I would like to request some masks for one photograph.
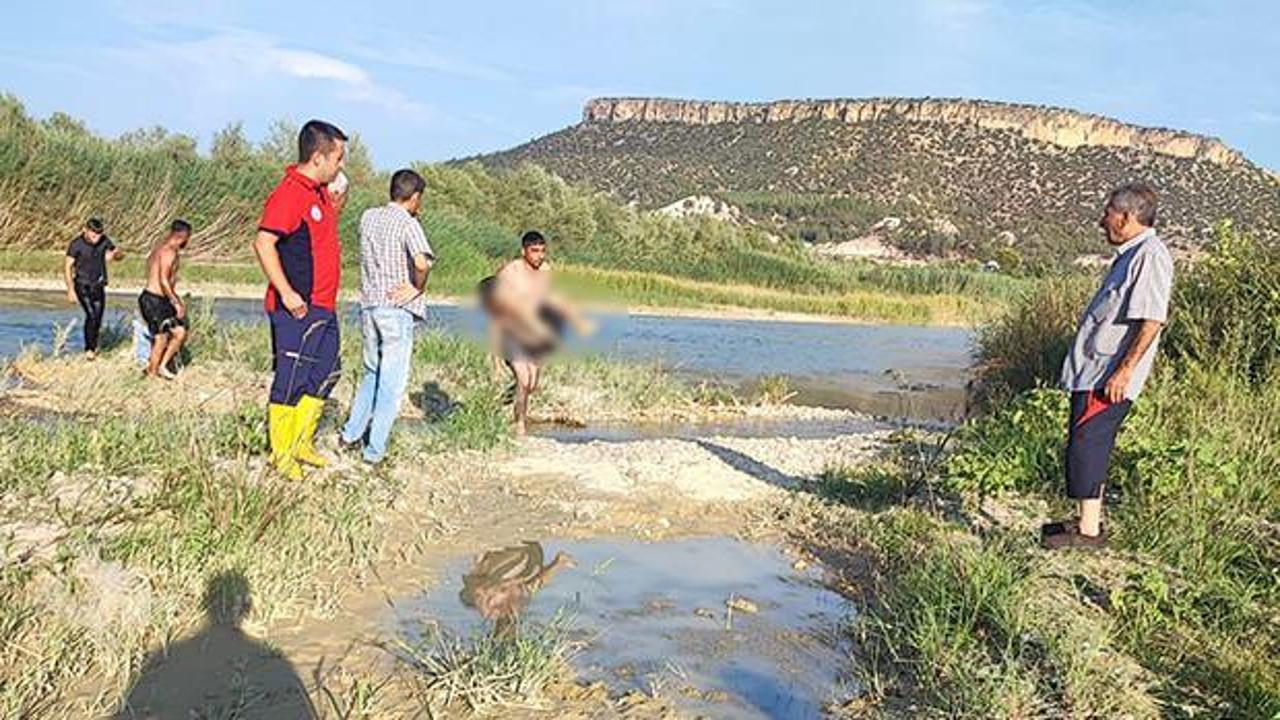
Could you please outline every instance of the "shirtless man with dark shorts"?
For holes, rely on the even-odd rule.
[[[145,374],[149,377],[175,378],[169,364],[180,350],[187,336],[185,307],[175,289],[180,252],[188,243],[192,229],[190,224],[183,220],[176,220],[171,224],[169,236],[153,248],[147,260],[147,284],[139,298],[139,308],[153,338],[153,344]]]
[[[514,412],[516,435],[526,434],[529,396],[538,388],[541,366],[545,358],[558,344],[566,323],[572,324],[579,334],[591,334],[593,326],[578,314],[575,309],[551,291],[551,269],[547,261],[547,241],[538,231],[530,231],[523,234],[521,256],[503,266],[494,277],[481,282],[482,299],[492,320],[498,349],[515,382]]]

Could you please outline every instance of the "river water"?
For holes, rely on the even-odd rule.
[[[720,381],[746,390],[765,377],[784,376],[798,403],[855,410],[883,417],[951,421],[962,415],[972,334],[967,329],[889,325],[861,325],[840,323],[710,319],[618,313],[599,314],[599,330],[593,337],[571,342],[571,350],[599,354],[627,361],[658,362],[685,379]],[[81,312],[57,292],[0,290],[0,358],[13,357],[25,346],[50,349],[58,332],[74,323],[66,337],[66,350],[79,350]],[[451,333],[482,337],[483,319],[473,307],[436,305],[431,307],[426,325]],[[224,299],[215,302],[216,316],[229,322],[263,322],[259,301]],[[128,324],[137,305],[134,295],[114,294],[109,296],[106,324]],[[347,306],[346,313],[354,315],[355,307]]]

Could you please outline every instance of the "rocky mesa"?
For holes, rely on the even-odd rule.
[[[1280,180],[1218,139],[1172,129],[1143,127],[1075,110],[979,100],[869,98],[738,103],[654,98],[599,98],[586,102],[581,122],[517,147],[476,159],[493,168],[529,163],[651,210],[691,197],[709,197],[740,209],[744,220],[772,234],[822,246],[875,237],[914,257],[959,256],[1006,261],[1064,262],[1098,251],[1097,213],[1107,190],[1137,179],[1154,184],[1161,197],[1160,225],[1165,235],[1190,252],[1213,236],[1214,225],[1227,219],[1265,238],[1280,238]],[[886,218],[900,219],[891,233],[871,232]]]
[[[1173,157],[1198,159],[1230,166],[1246,162],[1241,154],[1215,138],[1169,129],[1141,127],[1102,116],[1061,108],[965,99],[915,99],[893,98],[798,100],[752,103],[701,101],[657,98],[597,98],[585,103],[583,122],[662,122],[704,125],[727,123],[784,123],[818,119],[853,124],[870,123],[892,118],[915,122],[938,122],[1017,132],[1024,137],[1065,148],[1084,146],[1110,146],[1139,149]]]

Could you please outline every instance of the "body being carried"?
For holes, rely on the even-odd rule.
[[[521,239],[521,257],[506,263],[494,277],[481,281],[481,300],[491,319],[491,339],[496,351],[512,374],[515,383],[514,406],[516,435],[522,435],[526,432],[529,396],[538,388],[541,366],[546,356],[558,345],[567,323],[583,334],[589,334],[593,328],[574,308],[552,290],[552,272],[547,260],[547,242],[538,231],[529,231]]]

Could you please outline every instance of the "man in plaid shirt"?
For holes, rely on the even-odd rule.
[[[421,206],[425,180],[413,170],[403,168],[392,175],[389,204],[365,210],[359,222],[362,286],[361,295],[364,375],[353,402],[349,418],[341,432],[342,446],[353,447],[362,442],[365,462],[376,464],[384,458],[392,425],[398,413],[409,377],[414,322],[425,318],[426,306],[424,292],[434,257],[430,244],[416,217]]]

